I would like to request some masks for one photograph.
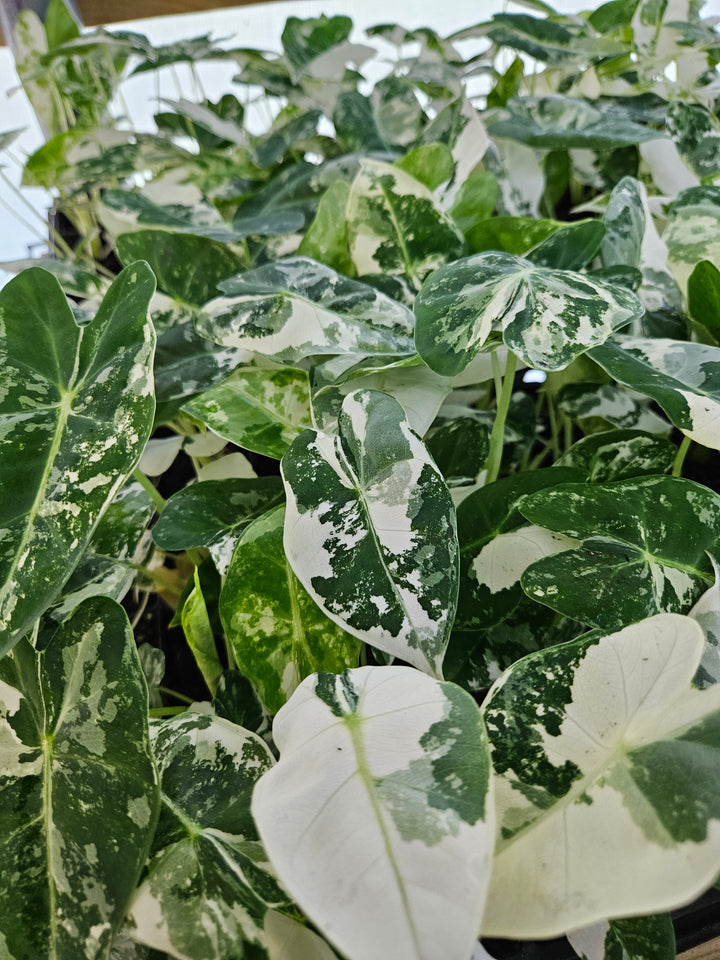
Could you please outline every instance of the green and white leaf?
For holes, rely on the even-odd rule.
[[[282,758],[256,785],[252,808],[264,846],[283,885],[321,931],[343,954],[358,960],[425,960],[442,956],[448,960],[467,960],[477,938],[491,859],[493,812],[486,800],[490,781],[485,736],[478,709],[466,692],[405,667],[363,667],[339,675],[321,674],[306,679],[275,719],[274,736]],[[433,877],[432,884],[418,883],[418,877]],[[304,803],[295,800],[301,790]]]
[[[413,317],[407,308],[366,284],[346,278],[328,267],[304,257],[290,257],[246,272],[220,285],[227,295],[210,302],[199,316],[197,327],[202,335],[222,345],[245,349],[287,363],[295,363],[309,355],[350,353],[365,355],[407,354],[415,351],[412,341]]]
[[[3,760],[0,787],[0,938],[4,956],[16,960],[36,960],[40,957],[106,957],[145,862],[157,819],[158,789],[147,729],[147,692],[128,619],[121,607],[105,597],[85,601],[58,629],[42,652],[36,652],[25,638],[0,663],[0,740]]]
[[[616,380],[648,396],[659,404],[673,424],[692,440],[713,449],[720,449],[720,348],[703,344],[663,339],[645,339],[619,336],[591,352],[591,357]]]
[[[702,689],[720,681],[720,566],[714,556],[710,556],[715,576],[715,582],[699,599],[690,611],[688,615],[697,621],[703,629],[706,641],[698,671],[693,681],[695,685]]]
[[[676,446],[668,439],[636,430],[610,430],[589,435],[574,443],[560,459],[555,462],[557,466],[574,467],[586,471],[589,482],[601,483],[640,476],[667,473],[672,467],[677,451]]]
[[[9,273],[16,274],[24,270],[39,266],[56,276],[66,294],[81,297],[85,299],[95,296],[105,288],[105,283],[94,273],[66,260],[48,258],[39,259],[32,258],[10,261],[0,262],[0,269]]]
[[[671,427],[668,421],[651,409],[647,398],[624,386],[612,383],[579,382],[569,383],[562,387],[558,393],[558,405],[565,415],[579,422],[585,428],[606,430],[608,425],[626,430],[635,429],[660,436],[669,434]]]
[[[401,405],[388,395],[370,391],[357,391],[347,396],[342,407],[337,437],[306,430],[292,445],[281,463],[287,498],[284,546],[290,565],[301,583],[330,618],[357,637],[426,671],[438,674],[455,610],[457,590],[458,551],[454,508],[445,481],[419,438],[411,431]]]
[[[305,429],[312,425],[310,413],[310,389],[307,372],[288,367],[278,369],[245,367],[235,371],[231,378],[205,392],[184,405],[183,411],[221,436],[243,448],[273,458],[280,459],[292,441]]]
[[[720,537],[720,496],[705,486],[674,477],[652,476],[593,485],[569,484],[528,496],[518,509],[532,523],[582,541],[582,546],[535,562],[522,574],[522,587],[530,597],[566,615],[602,628],[614,629],[659,612],[687,612],[712,580],[712,566],[706,552],[717,554]]]
[[[593,346],[604,342],[615,329],[642,315],[644,308],[632,292],[576,272],[537,267],[524,258],[502,253],[485,253],[458,260],[434,272],[422,286],[415,303],[417,349],[427,364],[438,373],[451,377],[465,368],[497,331],[501,331],[504,343],[530,366],[550,370],[561,369]]]
[[[233,960],[254,947],[258,957],[267,956],[263,926],[267,907],[287,904],[287,899],[270,873],[250,812],[250,801],[255,782],[275,763],[269,750],[260,737],[210,713],[190,711],[159,723],[153,730],[153,746],[161,778],[161,812],[148,871],[133,900],[129,913],[133,935],[138,941],[181,960]]]
[[[282,505],[269,511],[250,525],[239,540],[226,575],[220,598],[219,610],[227,638],[231,644],[239,669],[252,682],[268,712],[275,715],[304,678],[315,672],[325,671],[336,673],[357,665],[360,649],[360,642],[326,616],[296,578],[287,560],[283,547],[285,509]]]
[[[669,105],[667,117],[668,130],[677,144],[679,152],[689,167],[699,178],[712,177],[720,171],[720,125],[712,112],[701,103],[687,103],[677,99]]]
[[[565,933],[567,938],[580,960],[676,960],[676,941],[671,915],[665,914],[602,921],[587,927]]]
[[[720,186],[697,186],[682,191],[668,213],[667,224],[663,237],[668,249],[669,265],[681,290],[686,291],[688,278],[700,260],[708,260],[720,268]]]
[[[699,626],[688,617],[664,613],[602,638],[595,634],[531,655],[510,668],[492,689],[483,710],[491,744],[498,825],[496,852],[482,931],[485,936],[548,937],[619,914],[644,914],[667,910],[693,899],[715,879],[720,841],[720,765],[717,761],[720,688],[698,691],[690,686],[705,642]]]
[[[350,254],[358,274],[379,274],[404,275],[417,288],[429,272],[464,252],[464,239],[451,218],[443,212],[426,186],[396,166],[376,160],[364,159],[351,187],[347,211]]]
[[[138,461],[151,430],[155,405],[152,390],[152,364],[155,336],[146,312],[155,284],[147,265],[136,264],[123,271],[108,291],[95,318],[83,327],[78,326],[57,280],[41,268],[29,270],[10,281],[0,292],[0,453],[4,465],[0,478],[0,612],[1,652],[6,652],[55,598],[85,550],[97,522]]]

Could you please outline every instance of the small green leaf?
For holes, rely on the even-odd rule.
[[[181,615],[181,625],[190,649],[210,692],[214,696],[219,678],[223,671],[219,658],[214,634],[208,613],[198,569],[196,567],[193,574],[194,587],[183,603]]]
[[[418,437],[410,431],[402,406],[392,398],[378,392],[358,390],[344,398],[337,437],[306,430],[292,445],[281,463],[288,501],[285,531],[285,549],[294,573],[329,617],[356,636],[427,671],[438,672],[453,618],[457,588],[457,548],[454,507],[443,478]]]
[[[342,180],[337,180],[331,184],[320,200],[315,218],[306,231],[298,248],[298,255],[310,258],[326,265],[340,273],[350,276],[354,275],[355,270],[349,255],[346,213],[350,190],[349,184]]]
[[[481,170],[472,174],[460,185],[449,212],[456,224],[468,241],[474,227],[481,222],[491,217],[496,205],[498,193],[497,177],[489,171]],[[471,251],[477,252],[478,248],[470,244]]]
[[[405,944],[405,956],[467,960],[476,941],[488,877],[492,840],[492,809],[484,803],[489,785],[485,735],[477,708],[466,692],[403,667],[364,667],[338,675],[320,674],[306,679],[274,721],[274,737],[282,756],[278,764],[261,779],[254,792],[252,809],[263,843],[282,883],[323,934],[344,954],[360,960],[389,960],[398,956],[398,944]],[[434,878],[431,885],[417,882],[418,876]],[[348,831],[347,812],[352,811],[353,830]]]
[[[360,647],[359,642],[326,616],[304,589],[288,564],[283,547],[284,505],[269,511],[247,528],[235,549],[221,593],[219,610],[227,637],[231,644],[240,670],[254,685],[266,709],[272,714],[276,713],[304,678],[320,670],[338,673],[357,664]]]
[[[395,166],[409,174],[432,191],[451,178],[454,171],[454,165],[452,153],[444,143],[438,143],[422,144],[408,151],[400,160],[396,161]]]
[[[601,921],[588,927],[568,932],[566,936],[577,955],[585,960],[675,960],[676,954],[675,932],[670,914],[662,914],[616,920]]]
[[[692,319],[710,331],[716,341],[720,340],[720,271],[714,264],[707,260],[701,260],[695,267],[688,279],[687,291],[688,311]]]
[[[481,220],[472,226],[467,232],[468,243],[472,251],[478,253],[486,251],[501,251],[521,256],[550,236],[561,227],[560,221],[539,219],[529,217],[497,216]]]
[[[606,232],[604,224],[598,220],[583,220],[559,229],[530,250],[526,258],[538,266],[561,270],[579,270],[587,265],[596,255],[601,245]]]

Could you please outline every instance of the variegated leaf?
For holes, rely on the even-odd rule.
[[[227,638],[231,644],[239,669],[254,685],[266,709],[273,715],[277,712],[304,678],[318,671],[337,673],[358,664],[360,642],[327,617],[301,585],[288,564],[283,547],[284,505],[269,511],[249,526],[240,539],[227,572],[220,598],[219,610]]]
[[[648,400],[640,394],[624,386],[613,383],[581,382],[569,382],[559,390],[557,398],[559,407],[565,415],[574,420],[579,421],[583,429],[588,432],[599,429],[606,430],[609,425],[624,429],[642,430],[653,435],[668,435],[672,429],[670,423],[652,409]]]
[[[676,941],[671,915],[663,914],[615,920],[607,920],[576,930],[567,932],[567,938],[580,960],[676,960]]]
[[[600,483],[640,476],[666,473],[670,470],[677,452],[676,446],[668,439],[637,430],[610,430],[591,434],[574,443],[557,462],[557,466],[573,467],[585,470],[589,481]]]
[[[54,599],[82,555],[99,518],[138,461],[151,430],[155,404],[152,392],[152,360],[155,336],[146,312],[155,283],[147,264],[128,266],[113,283],[94,319],[82,327],[76,323],[57,280],[39,267],[22,273],[0,291],[0,519],[0,634],[0,653],[7,651]]]
[[[602,638],[595,634],[528,656],[509,669],[493,686],[483,709],[491,744],[498,823],[496,852],[482,931],[486,936],[547,937],[612,916],[661,912],[691,900],[714,881],[720,849],[720,687],[699,691],[690,686],[704,646],[702,632],[694,620],[674,614],[660,614]]]
[[[581,541],[582,546],[540,560],[528,567],[522,576],[522,587],[529,596],[568,616],[603,628],[614,629],[658,612],[686,612],[712,580],[712,567],[706,552],[717,553],[720,548],[720,496],[708,488],[694,482],[673,477],[652,476],[594,485],[568,484],[530,495],[518,508],[530,522]]]
[[[464,249],[464,239],[451,218],[442,211],[427,187],[399,168],[377,160],[363,159],[361,168],[351,186],[347,209],[349,246],[352,260],[359,274],[386,274],[405,275],[417,288],[429,272],[461,254]]]
[[[351,353],[365,355],[407,354],[415,351],[412,341],[413,317],[407,308],[366,284],[346,278],[327,267],[305,257],[290,257],[246,272],[220,285],[227,295],[210,302],[198,318],[198,330],[205,337],[223,345],[243,348],[286,363],[294,363],[310,355]]]
[[[720,348],[703,344],[663,339],[648,339],[619,336],[592,351],[591,357],[616,380],[650,397],[658,403],[674,425],[693,441],[714,449],[720,449]]]
[[[344,954],[356,960],[467,960],[477,937],[486,886],[492,842],[493,810],[486,800],[489,773],[484,730],[474,701],[456,686],[436,681],[406,667],[364,667],[338,675],[320,674],[306,679],[275,719],[274,736],[282,757],[277,765],[262,778],[255,789],[252,808],[263,843],[283,885],[326,937]]]
[[[249,810],[254,783],[275,763],[269,749],[258,736],[208,712],[191,711],[162,722],[153,729],[153,747],[161,777],[161,811],[147,873],[135,895],[129,913],[132,935],[140,942],[182,960],[232,960],[251,951],[259,958],[267,956],[263,926],[267,907],[287,904],[287,899],[272,877]]]
[[[236,371],[229,379],[205,392],[184,405],[183,411],[207,426],[219,435],[245,449],[280,460],[292,441],[305,429],[312,425],[310,413],[310,390],[307,373],[302,370],[290,368],[272,369],[244,367]]]
[[[486,253],[459,260],[436,271],[425,282],[415,302],[416,328],[415,339],[418,353],[433,370],[448,377],[462,371],[499,330],[505,344],[530,366],[550,370],[561,369],[592,347],[604,342],[614,330],[644,313],[644,307],[631,291],[576,272],[535,267],[530,261],[510,254]]]
[[[668,249],[669,265],[681,290],[686,291],[688,278],[699,261],[707,260],[720,268],[720,187],[707,185],[690,188],[681,192],[670,209],[663,237]]]
[[[715,576],[715,582],[700,598],[688,614],[699,623],[703,630],[706,642],[698,671],[694,679],[694,684],[702,689],[720,681],[720,566],[715,558],[711,556],[712,564]]]
[[[158,789],[147,729],[147,692],[126,614],[115,602],[103,597],[85,601],[60,627],[41,653],[23,639],[0,663],[0,739],[2,758],[0,785],[0,942],[3,956],[11,960],[35,960],[39,958],[82,957],[97,960],[106,957],[145,862],[157,819]]]
[[[456,604],[458,554],[454,508],[443,478],[420,440],[411,432],[401,405],[391,397],[372,391],[356,391],[344,399],[337,437],[306,430],[292,445],[281,463],[288,501],[285,531],[285,549],[294,573],[327,615],[357,637],[424,670],[438,674]]]

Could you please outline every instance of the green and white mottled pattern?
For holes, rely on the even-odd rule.
[[[106,957],[146,858],[157,819],[158,789],[147,730],[147,692],[127,617],[121,607],[105,597],[85,601],[60,627],[41,654],[24,639],[0,663],[0,937],[4,938],[6,959],[29,960],[81,957],[94,960]]]
[[[137,463],[152,426],[154,407],[152,368],[155,334],[146,312],[155,281],[146,264],[134,264],[122,272],[107,293],[95,318],[83,327],[78,326],[57,280],[41,268],[25,271],[0,291],[0,458],[3,464],[0,480],[0,653],[7,651],[56,596],[80,558],[100,516]]]
[[[295,575],[328,616],[357,637],[390,654],[438,675],[455,609],[458,580],[458,550],[454,508],[445,482],[420,439],[410,430],[401,406],[392,398],[374,391],[356,391],[344,399],[337,437],[306,430],[292,445],[281,463],[287,498],[284,546]]]
[[[489,252],[461,259],[434,272],[422,286],[415,303],[417,350],[429,366],[442,375],[453,376],[465,368],[496,332],[501,330],[504,343],[530,366],[550,370],[561,369],[590,348],[604,342],[615,329],[642,315],[644,307],[631,291],[576,272],[535,267],[529,260],[510,254]]]
[[[364,158],[351,187],[347,210],[350,254],[358,274],[404,275],[417,288],[429,272],[463,253],[465,240],[451,218],[445,214],[427,187],[398,167],[376,160]]]
[[[290,257],[253,269],[220,284],[226,295],[209,302],[198,317],[197,328],[202,335],[220,344],[249,350],[284,363],[293,363],[315,354],[395,355],[415,352],[412,340],[413,315],[406,307],[370,286],[345,277],[331,269],[306,257]]]
[[[682,157],[690,168],[699,178],[712,177],[720,171],[720,125],[712,112],[701,103],[687,103],[677,100],[669,105],[667,122],[668,130],[675,141]]]
[[[597,634],[530,655],[507,670],[491,690],[484,707],[493,760],[498,829],[495,858],[482,932],[485,936],[548,937],[619,914],[643,914],[669,909],[693,899],[715,880],[720,847],[720,687],[699,692],[690,685],[702,654],[703,632],[691,618],[663,613],[600,639]]]
[[[593,426],[598,427],[598,420],[619,428],[642,430],[652,434],[668,434],[671,430],[671,424],[651,408],[647,399],[640,394],[624,386],[612,383],[595,383],[571,382],[562,387],[558,394],[558,404],[563,413],[575,420],[594,422]]]
[[[274,721],[274,737],[282,758],[257,784],[251,807],[264,845],[283,885],[331,943],[354,960],[467,960],[477,937],[491,857],[493,825],[492,805],[486,803],[489,774],[485,735],[478,710],[470,696],[452,684],[441,683],[407,667],[363,667],[339,675],[321,674],[306,679]]]
[[[619,336],[591,352],[592,358],[617,380],[650,397],[660,405],[674,425],[693,441],[714,449],[720,449],[720,348],[703,344],[664,339],[648,339]]]
[[[540,560],[528,567],[522,576],[522,587],[530,597],[566,615],[601,628],[614,629],[659,612],[687,612],[712,580],[712,568],[706,552],[717,552],[720,539],[720,496],[706,487],[675,477],[651,476],[600,484],[566,484],[528,496],[518,509],[532,523],[582,541],[582,546]]]
[[[695,685],[702,689],[720,681],[720,566],[714,556],[710,557],[715,575],[715,582],[700,598],[688,614],[699,623],[703,630],[706,642],[698,671],[694,679]]]
[[[191,711],[162,722],[153,728],[153,747],[161,777],[161,812],[148,871],[135,896],[129,912],[132,935],[140,942],[182,960],[235,960],[254,944],[257,958],[266,956],[263,924],[267,907],[285,905],[288,901],[271,874],[250,813],[251,794],[257,779],[275,763],[266,744],[256,735],[208,712]]]
[[[306,371],[291,368],[271,369],[245,367],[235,372],[231,378],[205,392],[184,405],[183,411],[207,426],[219,435],[245,449],[280,460],[292,441],[305,429],[312,426],[310,411],[310,388]]]
[[[358,664],[360,643],[326,615],[304,589],[290,567],[283,548],[284,505],[269,511],[249,526],[240,539],[227,572],[220,598],[219,609],[226,635],[231,644],[239,669],[254,685],[266,709],[272,714],[276,713],[304,678],[315,672],[325,671],[337,673]]]
[[[682,191],[670,209],[663,237],[668,249],[669,265],[682,291],[687,291],[687,280],[698,262],[707,259],[720,268],[720,186],[697,186]]]
[[[676,954],[675,934],[670,913],[603,921],[580,929],[567,932],[567,938],[580,960],[675,960]]]
[[[586,436],[573,444],[557,462],[558,466],[573,467],[586,470],[588,480],[599,483],[629,478],[637,476],[668,473],[678,452],[676,446],[668,439],[638,430],[608,430]]]

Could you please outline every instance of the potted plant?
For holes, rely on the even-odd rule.
[[[673,957],[672,910],[710,889],[720,869],[720,491],[720,209],[716,33],[694,8],[666,14],[651,2],[605,4],[587,15],[503,13],[450,37],[385,24],[367,32],[376,48],[351,42],[349,17],[289,18],[279,53],[220,48],[208,36],[158,49],[137,33],[78,30],[60,0],[53,0],[45,26],[27,12],[18,21],[18,72],[50,136],[25,165],[24,181],[53,189],[52,256],[18,271],[0,294],[0,956],[213,960],[347,957],[467,960],[502,939],[541,940],[565,934],[580,957]],[[218,57],[238,63],[234,94],[158,104],[155,133],[140,133],[111,118],[113,97],[124,75]],[[361,75],[373,56],[385,72],[369,90]],[[160,643],[139,643],[165,608]],[[247,116],[261,109],[269,119],[259,134]]]

